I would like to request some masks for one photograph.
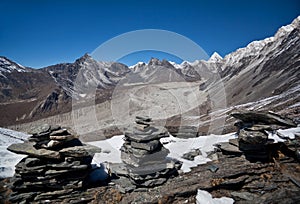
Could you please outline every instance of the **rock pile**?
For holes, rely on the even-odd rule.
[[[168,137],[168,133],[164,127],[155,127],[151,126],[152,119],[148,117],[140,117],[136,116],[136,126],[129,129],[125,132],[125,141],[121,149],[121,158],[124,164],[114,164],[110,166],[112,173],[121,178],[120,182],[116,181],[119,185],[119,187],[123,192],[130,191],[137,187],[150,187],[162,184],[171,176],[177,174],[177,170],[182,166],[181,162],[167,157],[169,150],[162,145],[159,139],[164,137]]]
[[[262,112],[246,111],[239,112],[235,112],[230,115],[240,120],[240,121],[235,124],[238,128],[238,144],[239,148],[245,155],[247,159],[252,160],[269,161],[272,151],[269,146],[274,142],[268,139],[268,131],[273,131],[273,133],[277,129],[281,127],[295,127],[296,125],[292,120],[285,118],[281,117],[281,116],[271,112],[266,113]]]
[[[60,202],[65,199],[74,197],[79,194],[87,186],[86,179],[88,175],[92,170],[91,164],[93,153],[97,151],[97,149],[93,147],[83,145],[75,134],[70,133],[70,131],[58,126],[42,125],[32,129],[31,134],[33,135],[24,143],[13,144],[7,148],[8,150],[15,153],[28,155],[17,164],[14,177],[11,180],[11,188],[13,192],[9,200],[13,203],[25,203],[34,202],[38,203],[50,201],[53,202]]]

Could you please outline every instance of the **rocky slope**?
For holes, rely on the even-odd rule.
[[[300,65],[300,55],[299,51],[300,47],[300,17],[298,17],[289,25],[281,27],[274,36],[260,41],[255,41],[251,43],[246,47],[238,50],[226,56],[221,67],[222,71],[221,74],[225,84],[228,104],[235,104],[253,101],[282,93],[293,87],[299,85]]]
[[[1,66],[0,83],[0,111],[4,117],[1,117],[0,121],[2,126],[10,124],[15,123],[26,118],[35,118],[36,114],[35,110],[38,111],[43,112],[47,111],[47,100],[51,95],[55,91],[59,90],[59,86],[53,81],[51,77],[48,73],[41,70],[37,70],[23,67],[9,60],[4,57],[0,57]]]
[[[193,124],[195,120],[202,121],[200,125],[200,131],[204,134],[208,131],[209,123],[211,119],[215,121],[224,118],[225,122],[225,132],[232,131],[226,127],[231,127],[232,121],[225,115],[235,108],[239,108],[261,110],[271,110],[295,118],[298,122],[300,118],[299,104],[300,100],[299,78],[300,74],[300,54],[298,50],[300,49],[300,16],[289,25],[281,27],[274,36],[263,40],[251,42],[248,46],[239,49],[223,58],[217,57],[217,60],[209,60],[208,62],[198,61],[197,64],[202,67],[213,61],[212,65],[210,65],[210,70],[218,70],[218,74],[212,75],[200,85],[200,89],[212,95],[220,93],[219,91],[223,86],[226,97],[220,98],[227,107],[215,108],[213,102],[209,101],[203,107],[203,104],[199,106],[202,115],[197,114],[197,108],[189,112],[190,117],[185,119]],[[169,126],[175,125],[184,118],[178,116],[169,119]],[[224,86],[216,85],[218,81]]]
[[[21,66],[4,57],[0,57],[0,82],[1,86],[0,91],[0,110],[4,115],[0,120],[1,126],[5,126],[18,123],[26,122],[71,111],[72,98],[84,97],[88,88],[94,86],[99,90],[97,100],[104,101],[108,99],[111,94],[111,90],[116,84],[129,70],[127,66],[119,63],[112,63],[98,62],[94,60],[88,55],[84,55],[73,63],[66,63],[55,65],[40,69],[32,69]],[[81,89],[74,91],[74,83]],[[79,93],[85,93],[84,95]]]

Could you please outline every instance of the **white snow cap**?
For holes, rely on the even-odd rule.
[[[138,61],[140,62],[137,62],[136,64],[129,66],[130,69],[134,69],[133,68],[145,65],[147,64],[144,62]]]
[[[223,58],[216,52],[214,52],[209,59],[208,62],[220,62]]]
[[[6,76],[2,74],[5,73],[10,73],[14,71],[21,72],[26,72],[26,71],[25,67],[9,60],[7,58],[3,57],[0,56],[0,75],[4,76],[4,77]]]

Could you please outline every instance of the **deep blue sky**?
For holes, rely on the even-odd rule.
[[[197,43],[210,55],[215,51],[223,56],[241,47],[246,46],[249,42],[274,35],[278,28],[289,23],[300,14],[300,0],[259,0],[243,1],[239,0],[209,1],[193,0],[173,1],[153,0],[149,1],[113,0],[98,1],[94,0],[51,0],[0,0],[0,54],[14,60],[23,65],[33,67],[41,67],[62,62],[72,62],[86,53],[90,53],[105,41],[123,33],[139,29],[162,29],[172,31],[185,36]],[[140,59],[128,59],[126,63],[130,65],[138,61],[149,61],[149,55],[134,55]]]

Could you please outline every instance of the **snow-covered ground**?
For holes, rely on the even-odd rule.
[[[179,160],[183,162],[181,169],[183,172],[187,172],[191,170],[191,168],[209,161],[211,160],[207,158],[207,152],[214,150],[214,144],[227,141],[238,136],[234,133],[230,133],[225,135],[215,135],[203,136],[196,138],[182,139],[171,136],[161,139],[161,141],[170,152],[168,156]],[[0,178],[11,177],[14,173],[14,166],[25,156],[12,153],[5,149],[11,144],[14,143],[22,142],[27,139],[29,135],[22,133],[2,128],[0,128]],[[118,135],[106,140],[89,142],[87,143],[101,148],[101,153],[96,153],[92,163],[98,165],[104,162],[118,163],[122,162],[120,149],[124,142],[123,135]],[[215,204],[230,204],[234,202],[234,200],[226,197],[218,198],[214,198],[207,192],[199,189],[196,198],[198,204],[206,203]],[[203,155],[196,156],[194,161],[191,161],[181,158],[183,154],[194,149],[200,149],[202,154]],[[293,139],[295,137],[295,133],[300,133],[300,127],[277,131],[287,138]],[[284,141],[284,139],[270,133],[268,136],[276,141]]]
[[[207,152],[214,150],[214,145],[221,142],[225,142],[238,136],[234,133],[231,133],[223,135],[215,135],[201,136],[197,138],[182,139],[171,136],[161,139],[161,141],[164,145],[170,152],[168,156],[172,158],[175,158],[183,162],[181,169],[184,172],[190,172],[191,168],[196,166],[200,164],[203,164],[211,160],[207,156]],[[93,163],[98,164],[103,162],[120,163],[121,161],[120,154],[120,149],[123,144],[124,140],[122,135],[118,135],[106,140],[100,141],[89,142],[87,143],[101,148],[101,153],[97,153],[94,157]],[[300,127],[281,130],[277,131],[288,138],[295,139],[295,133],[300,133]],[[200,149],[202,155],[196,156],[193,162],[182,158],[183,154],[189,152],[194,149]],[[269,138],[275,140],[275,142],[281,142],[285,140],[270,132]]]
[[[14,153],[8,151],[7,148],[10,145],[14,143],[20,143],[27,139],[30,136],[24,133],[11,130],[3,128],[0,128],[0,178],[4,178],[13,176],[15,168],[15,166],[25,155],[14,154]]]
[[[171,136],[161,139],[161,141],[164,145],[170,152],[167,157],[175,158],[183,162],[181,169],[184,172],[189,172],[191,167],[194,167],[200,164],[203,164],[211,160],[207,158],[206,153],[214,149],[214,144],[221,142],[225,142],[232,138],[236,138],[236,134],[232,133],[224,135],[215,135],[203,136],[196,138],[182,139]],[[109,139],[101,141],[90,142],[87,143],[96,146],[102,149],[101,153],[97,153],[94,157],[93,163],[98,164],[103,162],[118,163],[122,162],[120,157],[121,153],[120,154],[120,149],[123,144],[124,140],[122,135],[118,135],[120,136],[115,136]],[[194,161],[191,161],[181,158],[183,154],[189,152],[194,149],[200,149],[203,155],[196,156]]]

